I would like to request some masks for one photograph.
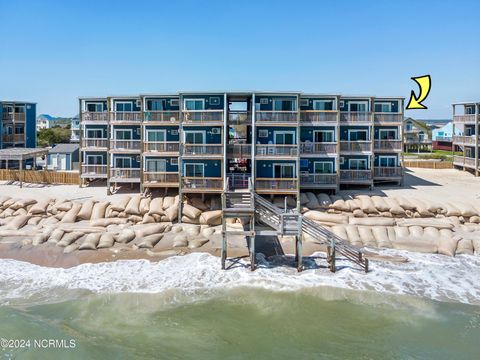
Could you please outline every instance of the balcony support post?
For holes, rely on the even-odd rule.
[[[106,158],[107,162],[107,195],[111,195],[112,194],[110,186],[110,166],[111,168],[110,159],[111,161],[110,156],[111,156],[110,151],[110,142],[112,141],[107,141],[107,154]],[[112,99],[107,97],[107,114],[109,114],[107,117],[107,139],[111,140],[111,119],[110,114],[111,108],[110,104],[111,100]]]
[[[144,126],[145,112],[143,98],[141,98],[140,100],[141,106],[141,108],[140,115],[141,113],[140,130],[140,180],[139,188],[141,195],[144,191],[144,158],[143,154],[144,148]]]
[[[478,120],[479,120],[478,112],[478,108],[479,108],[478,104],[475,104],[475,140],[474,138],[475,144],[475,176],[478,177],[479,175],[479,168],[478,170],[479,162],[479,147],[478,149],[479,144],[478,139],[479,141],[479,124]]]
[[[82,110],[82,101],[80,98],[79,103],[79,129],[80,127],[79,136],[79,143],[80,147],[79,154],[79,186],[81,189],[83,184],[82,173],[82,166],[83,162],[82,155],[85,156],[84,152],[82,150],[83,133],[82,128],[82,121],[83,117]]]
[[[337,111],[336,118],[335,130],[336,134],[335,133],[335,138],[337,142],[336,147],[336,155],[335,159],[336,173],[337,176],[336,181],[336,188],[334,192],[336,195],[340,188],[340,159],[341,155],[340,148],[340,115],[341,117],[339,105],[340,105],[340,96],[336,96],[336,107]]]
[[[183,155],[184,147],[182,139],[183,139],[183,122],[184,118],[183,99],[183,94],[179,94],[179,147],[178,170],[179,185],[178,192],[179,196],[178,213],[178,223],[181,223],[181,219],[183,210],[183,194],[182,190],[183,186],[183,159],[182,161]]]
[[[301,119],[300,106],[300,94],[297,94],[297,98],[296,104],[297,102],[296,124],[296,152],[297,150],[295,161],[296,159],[296,175],[295,173],[296,181],[296,204],[297,212],[300,212],[301,208],[300,199],[300,123]]]
[[[255,193],[256,181],[256,153],[255,155],[256,149],[257,136],[256,125],[256,96],[253,92],[251,102],[251,114],[252,112],[251,121],[252,136],[251,147],[251,179],[252,177],[251,185],[251,189],[252,193]]]

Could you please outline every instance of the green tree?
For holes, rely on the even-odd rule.
[[[42,129],[37,132],[37,144],[42,147],[48,146],[52,146],[53,144],[64,143],[69,143],[71,134],[70,129],[61,128],[61,127],[56,126],[51,128],[46,129]]]

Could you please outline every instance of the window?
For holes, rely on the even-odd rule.
[[[345,162],[345,158],[344,157],[340,157],[339,162],[342,166]]]
[[[164,159],[148,159],[147,158],[146,163],[145,171],[150,172],[166,172],[166,160]]]
[[[314,173],[317,174],[331,174],[334,172],[333,169],[333,162],[314,162]]]
[[[309,99],[301,99],[300,102],[300,106],[304,107],[308,107],[309,105]]]
[[[170,102],[170,106],[174,107],[178,107],[179,105],[179,99],[171,99]]]
[[[146,140],[150,142],[165,142],[166,140],[166,130],[147,130],[146,133]]]
[[[366,101],[362,101],[364,102],[349,102],[348,105],[348,111],[353,112],[367,112],[368,106],[368,102]]]
[[[204,164],[198,163],[185,163],[184,166],[184,176],[187,177],[204,177]]]
[[[14,108],[13,107],[13,106],[8,105],[3,107],[3,112],[8,113],[13,113]]]
[[[413,127],[413,126],[411,122],[407,122],[405,126],[406,131],[411,131]]]
[[[115,105],[115,110],[118,112],[132,112],[133,110],[133,106],[132,102],[116,102]]]
[[[15,134],[24,134],[24,126],[22,126],[16,125],[15,128]]]
[[[86,138],[99,139],[103,138],[103,130],[101,129],[87,129],[86,132]]]
[[[375,103],[374,108],[375,106],[375,112],[384,113],[390,113],[391,111],[391,103]]]
[[[379,159],[379,166],[382,167],[396,167],[397,165],[397,158],[394,156],[380,156]]]
[[[178,166],[178,158],[171,158],[170,163],[172,166]]]
[[[380,129],[379,132],[379,139],[382,140],[393,140],[397,139],[397,130],[395,129]]]
[[[150,99],[152,100],[147,100],[146,104],[147,106],[147,111],[164,111],[166,107],[166,103],[165,99]]]
[[[185,99],[184,102],[184,106],[185,110],[203,110],[204,108],[204,100],[202,99]]]
[[[367,141],[368,139],[368,130],[348,130],[348,141]]]
[[[275,144],[283,144],[290,145],[295,144],[295,132],[293,131],[275,131],[274,134],[274,139]]]
[[[260,100],[260,104],[263,105],[267,105],[269,102],[268,98],[261,98]]]
[[[259,129],[258,132],[258,137],[261,138],[268,138],[269,133],[267,129]]]
[[[25,106],[15,106],[15,113],[25,113]]]
[[[132,140],[132,130],[128,129],[129,130],[119,129],[115,129],[115,140]]]
[[[103,156],[101,155],[87,155],[87,164],[90,165],[103,165]]]
[[[273,110],[276,111],[295,111],[296,109],[295,102],[296,104],[295,100],[285,99],[274,99],[273,102]]]
[[[186,144],[205,144],[205,132],[203,131],[185,131],[184,134],[184,139]]]
[[[340,108],[343,108],[344,106],[344,102],[342,99],[339,103]]]
[[[86,107],[88,112],[103,112],[104,110],[104,108],[103,103],[87,103]]]
[[[291,179],[296,177],[295,174],[295,166],[292,164],[274,164],[273,169],[273,174],[274,178],[282,178]]]
[[[115,160],[115,168],[131,168],[131,160],[133,160],[129,157],[116,157]]]
[[[320,110],[318,111],[327,110],[333,110],[334,106],[333,108],[334,101],[332,100],[314,100],[313,103],[313,110]]]
[[[334,136],[334,130],[317,130],[319,131],[314,131],[314,142],[316,143],[329,142],[333,142],[335,141]]]
[[[210,97],[209,100],[210,105],[220,105],[220,97]]]
[[[349,159],[349,169],[356,170],[367,170],[367,160],[365,159]]]
[[[178,130],[177,129],[173,129],[172,131],[171,129],[171,135],[176,135],[174,136],[178,135]]]

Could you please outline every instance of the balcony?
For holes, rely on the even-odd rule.
[[[453,122],[456,123],[463,123],[474,124],[476,119],[476,115],[474,114],[468,114],[464,115],[457,115],[453,116]]]
[[[330,154],[337,154],[337,142],[330,142],[326,143],[322,142],[317,143],[315,142],[302,142],[300,145],[300,151],[301,155],[320,155],[324,156]]]
[[[223,110],[183,110],[183,122],[189,124],[202,124],[219,123],[223,123]]]
[[[25,113],[3,113],[2,116],[2,120],[6,121],[17,122],[25,122],[26,117]]]
[[[326,174],[304,173],[300,173],[300,183],[301,187],[330,188],[335,188],[337,185],[337,173],[330,174]]]
[[[372,145],[371,141],[340,141],[340,151],[343,153],[365,153],[372,152]]]
[[[340,170],[340,182],[343,183],[371,183],[372,181],[372,174],[371,170]]]
[[[372,120],[371,113],[369,112],[341,112],[340,115],[340,122],[342,123],[357,124],[362,124],[368,123],[366,124],[371,124]]]
[[[475,136],[454,136],[453,139],[453,143],[460,144],[475,146]]]
[[[25,134],[5,134],[3,135],[2,136],[2,142],[7,143],[20,143],[25,141]]]
[[[275,123],[297,123],[297,111],[256,111],[256,116],[255,120],[258,124],[260,122]]]
[[[113,182],[140,182],[140,172],[141,172],[139,168],[111,168],[110,171],[110,181]]]
[[[219,177],[182,177],[182,190],[185,192],[216,192],[223,191],[224,184],[223,182],[223,178]]]
[[[374,124],[377,125],[398,125],[402,124],[403,120],[403,114],[391,113],[374,113]]]
[[[252,145],[250,144],[228,144],[227,147],[227,153],[229,157],[234,158],[244,158],[251,157],[252,149]]]
[[[141,141],[139,140],[110,140],[110,150],[115,151],[139,152],[141,148]]]
[[[374,170],[374,178],[377,179],[383,179],[398,178],[403,176],[403,168],[401,167],[375,167]]]
[[[167,124],[178,124],[179,122],[180,112],[178,111],[146,111],[143,118],[144,122],[150,123]]]
[[[142,112],[135,112],[131,111],[133,112],[111,112],[111,116],[110,118],[112,122],[137,123],[141,123],[143,116]]]
[[[319,111],[321,110],[305,110],[300,112],[300,122],[303,124],[315,124],[326,123],[329,125],[334,125],[337,121],[337,116],[338,112],[335,110],[331,110],[329,111],[325,110]]]
[[[81,177],[84,178],[106,178],[107,176],[107,165],[96,165],[82,164],[81,167]]]
[[[224,148],[223,144],[184,144],[183,156],[196,156],[217,157],[223,157]]]
[[[229,111],[228,116],[228,123],[232,125],[247,125],[251,124],[251,114],[250,112],[242,111]]]
[[[179,145],[180,145],[178,141],[170,142],[144,141],[143,146],[143,151],[149,153],[156,153],[167,154],[178,155],[179,151]]]
[[[476,168],[476,163],[475,158],[466,157],[462,156],[455,156],[454,155],[453,160],[454,165],[463,166],[471,168]]]
[[[255,182],[255,188],[257,192],[262,193],[295,193],[297,190],[297,186],[298,180],[293,178],[257,178]]]
[[[85,122],[100,122],[98,123],[108,122],[108,113],[106,112],[83,112],[82,115],[82,121]]]
[[[297,145],[272,144],[258,144],[255,146],[256,152],[256,156],[261,157],[294,157],[298,156],[298,149]]]
[[[374,143],[374,151],[391,152],[402,151],[402,140],[396,139],[394,140],[375,140]]]
[[[178,173],[174,172],[146,172],[146,170],[143,174],[143,182],[146,187],[179,187],[179,177]]]
[[[97,148],[106,149],[108,146],[108,139],[104,138],[83,138],[82,141],[82,148]]]

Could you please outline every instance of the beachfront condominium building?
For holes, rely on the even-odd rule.
[[[453,145],[455,149],[459,149],[462,153],[462,155],[455,155],[454,158],[453,163],[455,167],[471,171],[478,177],[479,171],[479,139],[480,101],[478,102],[472,102],[456,103],[452,104],[453,112],[453,124],[454,128]],[[463,135],[455,135],[459,133]]]
[[[34,103],[17,101],[0,101],[0,135],[0,148],[21,147],[36,148],[36,104]]]
[[[402,145],[403,97],[383,97],[306,94],[295,92],[233,92],[181,92],[177,94],[128,96],[80,99],[81,177],[84,181],[106,179],[108,188],[123,183],[138,183],[141,190],[156,188],[176,188],[181,193],[220,193],[229,188],[247,188],[250,182],[255,192],[262,194],[297,194],[302,190],[312,190],[334,192],[342,186],[371,186],[379,182],[402,182],[403,172],[401,159]]]

